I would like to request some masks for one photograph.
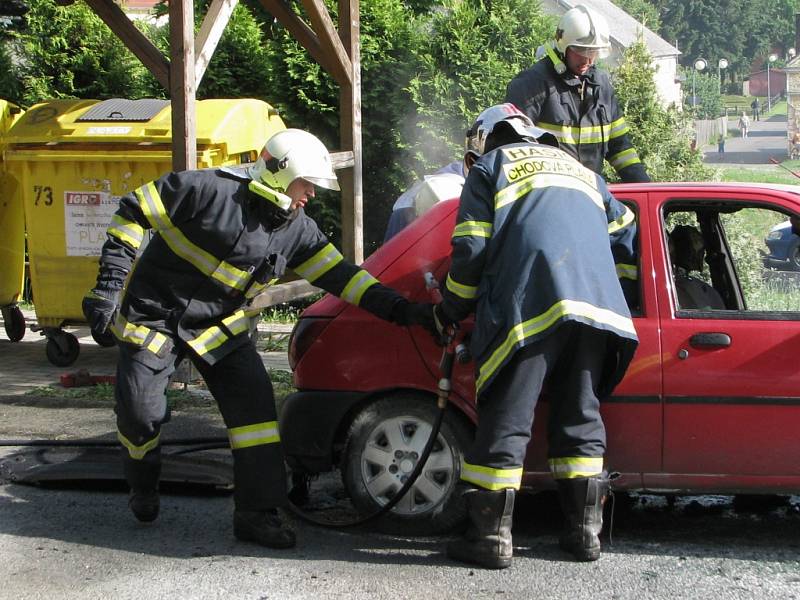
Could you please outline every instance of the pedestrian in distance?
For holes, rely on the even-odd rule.
[[[582,562],[599,558],[603,506],[610,484],[604,458],[606,440],[599,399],[609,395],[624,374],[638,342],[618,274],[636,282],[635,214],[611,195],[602,177],[586,168],[565,151],[536,141],[555,141],[521,114],[499,120],[482,118],[476,120],[482,155],[468,171],[452,236],[451,267],[444,283],[443,301],[433,308],[435,325],[441,330],[475,314],[470,348],[476,364],[477,428],[474,442],[465,455],[460,474],[469,521],[465,536],[447,545],[446,553],[453,559],[495,569],[508,567],[513,559],[512,522],[515,494],[522,482],[523,465],[539,394],[546,381],[549,389],[548,460],[567,522],[559,541],[561,548]]]
[[[560,19],[554,39],[544,45],[542,58],[531,67],[521,72],[508,84],[505,101],[515,104],[540,128],[556,137],[559,147],[595,173],[602,173],[604,159],[609,162],[623,182],[648,182],[650,178],[630,138],[628,125],[620,108],[608,74],[596,67],[596,61],[609,55],[611,47],[608,24],[603,16],[587,6],[578,5],[566,12]]]
[[[724,133],[720,133],[718,137],[718,152],[720,155],[724,155],[725,151],[725,146],[726,136]]]
[[[287,501],[286,478],[272,385],[249,332],[251,321],[260,311],[249,307],[251,300],[290,268],[308,281],[384,319],[406,326],[419,317],[431,328],[429,306],[412,304],[362,269],[345,260],[303,209],[315,195],[315,186],[339,190],[328,151],[317,137],[302,130],[286,129],[270,137],[256,162],[251,167],[221,168],[169,173],[122,197],[108,229],[95,286],[83,300],[83,311],[94,333],[103,334],[110,326],[119,346],[115,394],[115,409],[125,477],[130,487],[129,508],[140,522],[156,520],[160,505],[158,486],[161,468],[160,431],[168,417],[165,390],[177,363],[186,356],[198,369],[218,405],[226,426],[234,463],[234,533],[237,538],[274,548],[294,547],[295,535],[277,511]],[[138,256],[146,229],[155,234]]]
[[[743,111],[738,121],[738,126],[740,130],[742,139],[747,139],[748,135],[750,124],[750,120],[747,115],[745,111]]]
[[[754,121],[760,121],[760,103],[757,97],[751,102],[751,107]]]

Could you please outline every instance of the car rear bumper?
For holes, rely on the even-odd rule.
[[[346,424],[343,418],[368,394],[361,392],[305,390],[288,395],[284,402],[280,419],[280,431],[282,447],[288,464],[294,470],[312,474],[329,471],[333,468],[334,446],[338,434]]]

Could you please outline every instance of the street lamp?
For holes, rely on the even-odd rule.
[[[771,100],[770,77],[770,65],[777,59],[777,55],[773,53],[768,56],[767,69],[767,76],[768,96],[767,101],[768,99],[768,112],[771,112]]]
[[[702,58],[699,58],[694,61],[694,69],[692,73],[692,105],[694,108],[697,104],[696,92],[695,83],[695,75],[697,71],[702,71],[706,68],[707,64],[706,60]]]
[[[720,58],[718,62],[718,73],[719,91],[721,94],[721,70],[726,69],[729,63],[728,63],[727,59],[723,58]]]

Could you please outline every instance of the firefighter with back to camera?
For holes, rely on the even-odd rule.
[[[201,373],[223,416],[234,460],[234,531],[236,538],[279,549],[295,546],[295,536],[276,510],[286,502],[286,476],[271,382],[249,333],[251,319],[260,311],[247,308],[250,300],[290,269],[311,283],[390,322],[406,325],[430,319],[430,308],[411,303],[382,284],[366,271],[346,261],[303,210],[308,201],[315,196],[315,186],[339,190],[328,151],[314,135],[301,130],[289,129],[277,133],[267,141],[256,163],[247,168],[221,168],[169,173],[123,197],[107,231],[95,288],[83,299],[83,310],[94,333],[112,329],[119,345],[115,405],[125,476],[131,488],[129,506],[136,518],[147,523],[156,519],[159,511],[160,433],[167,416],[165,389],[178,361],[187,356]],[[146,248],[136,257],[147,229],[155,233]]]
[[[522,482],[523,465],[538,397],[546,381],[549,401],[548,462],[557,485],[567,524],[559,545],[579,560],[590,561],[599,558],[603,503],[610,485],[603,458],[606,445],[605,431],[599,410],[601,400],[621,380],[638,342],[619,278],[636,272],[635,244],[636,228],[633,212],[611,196],[602,177],[585,168],[564,151],[535,141],[554,140],[520,113],[501,119],[479,117],[476,126],[482,156],[469,168],[452,237],[452,265],[444,283],[443,302],[432,309],[438,334],[475,312],[471,349],[476,362],[477,426],[475,441],[465,455],[461,473],[470,525],[464,538],[447,545],[449,557],[491,568],[507,568],[513,559],[511,525],[515,494]],[[484,112],[511,111],[515,108],[508,104]]]

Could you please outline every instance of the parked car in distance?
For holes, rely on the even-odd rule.
[[[792,233],[791,223],[787,220],[774,226],[769,232],[764,240],[770,252],[764,256],[764,265],[773,269],[785,271],[800,271],[800,237]]]
[[[794,357],[800,356],[800,294],[792,277],[776,286],[766,275],[759,244],[777,224],[800,212],[800,186],[715,183],[711,184],[630,184],[611,187],[616,197],[634,209],[639,227],[638,297],[630,307],[641,344],[623,381],[601,407],[608,434],[606,467],[621,474],[615,482],[616,489],[674,494],[779,494],[800,492],[800,370]],[[359,510],[369,514],[393,496],[415,464],[433,423],[441,350],[421,327],[397,327],[328,295],[307,309],[294,328],[289,351],[297,392],[287,397],[280,419],[284,450],[293,473],[312,474],[339,468],[348,493]],[[417,483],[382,523],[410,533],[445,531],[464,517],[452,491],[459,478],[462,454],[470,442],[476,419],[473,364],[455,366],[450,402],[434,450]],[[430,271],[441,282],[448,271],[450,243],[458,202],[455,198],[438,204],[364,261],[364,268],[414,301],[430,301],[423,274]],[[702,233],[707,254],[703,271],[690,274],[715,288],[725,307],[714,310],[679,304],[676,279],[669,252],[668,234],[676,224],[691,224]],[[546,462],[546,391],[537,409],[524,469],[523,488],[538,490],[553,486]],[[461,331],[470,332],[471,322],[465,322]]]

